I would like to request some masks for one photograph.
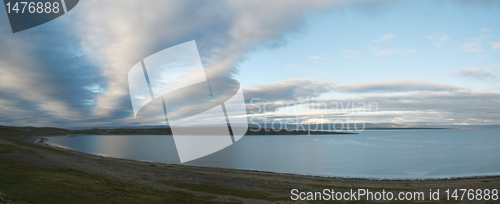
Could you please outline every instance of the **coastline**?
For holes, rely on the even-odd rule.
[[[64,148],[44,143],[48,139],[43,137],[35,137],[35,142],[48,147],[70,152],[72,152],[94,156],[113,159],[138,162],[149,164],[156,164],[171,165],[186,166],[203,169],[203,168],[212,169],[235,171],[249,172],[258,173],[266,173],[270,174],[300,176],[304,177],[321,178],[344,180],[376,181],[392,181],[396,182],[405,181],[417,182],[438,181],[462,181],[473,180],[496,179],[500,179],[500,174],[475,175],[469,176],[446,177],[428,178],[389,178],[367,177],[359,177],[329,176],[310,174],[306,174],[283,172],[267,171],[263,170],[251,169],[243,169],[220,167],[216,167],[200,166],[185,164],[173,163],[146,161],[137,160],[92,154],[69,149]],[[66,135],[70,137],[79,135]],[[36,141],[37,138],[40,141]]]
[[[334,189],[338,191],[347,191],[351,189],[363,189],[395,191],[427,191],[431,188],[447,189],[454,188],[498,188],[500,184],[500,175],[486,176],[434,179],[381,179],[332,177],[263,171],[194,166],[189,165],[139,161],[100,156],[59,148],[46,144],[35,143],[35,139],[41,136],[0,136],[0,159],[6,163],[8,169],[14,169],[18,166],[32,166],[35,173],[44,168],[62,168],[66,171],[77,171],[86,174],[84,175],[110,180],[106,182],[119,182],[115,185],[129,185],[142,191],[166,192],[174,197],[170,199],[196,199],[189,202],[209,201],[216,203],[234,202],[239,203],[258,203],[291,202],[290,195],[290,189],[300,189],[304,191],[321,191],[325,189]],[[10,195],[9,188],[2,190],[0,185],[0,191],[7,195],[7,199],[19,202]],[[41,187],[50,189],[53,185],[45,186],[42,182]],[[91,191],[92,187],[75,191]],[[106,187],[98,183],[96,188],[102,188]],[[29,193],[37,195],[38,191]],[[91,193],[89,196],[99,196]]]

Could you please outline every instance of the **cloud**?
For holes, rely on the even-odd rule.
[[[483,28],[485,29],[481,29],[481,32],[486,33],[490,33],[491,31],[487,28]]]
[[[389,41],[391,39],[397,39],[397,36],[396,36],[391,33],[386,33],[388,34],[384,34],[380,36],[376,39],[374,39],[371,41],[377,43]]]
[[[396,54],[403,55],[408,55],[412,53],[417,53],[417,51],[413,49],[385,49],[381,50],[377,48],[371,47],[369,47],[375,57],[379,57],[380,58],[384,57],[388,57],[392,56]]]
[[[457,74],[461,76],[466,77],[470,79],[483,81],[485,80],[496,81],[500,81],[500,77],[494,74],[493,71],[500,71],[500,65],[496,65],[496,66],[487,67],[471,68],[468,67],[462,68],[456,71]]]
[[[487,39],[492,37],[492,35],[486,34],[490,32],[489,29],[481,29],[481,33],[482,32],[478,37],[473,37],[469,38],[469,42],[466,43],[461,46],[460,49],[465,52],[470,53],[480,52],[483,51],[482,43],[484,39]],[[493,48],[494,47],[491,42],[490,41],[490,46],[491,44]]]
[[[344,49],[344,51],[345,55],[342,56],[343,58],[352,59],[356,58],[362,55],[363,54],[359,51]]]
[[[359,84],[347,85],[340,85],[334,90],[338,92],[349,93],[384,93],[407,92],[421,91],[432,92],[451,92],[461,90],[465,88],[448,84],[435,83],[429,81],[407,80],[399,80],[401,81],[381,82],[363,83]]]
[[[440,47],[444,45],[446,45],[449,40],[450,39],[448,35],[444,33],[440,34],[442,35],[428,36],[428,39],[432,40],[431,44],[436,45],[434,46]]]
[[[94,107],[93,101],[99,94],[85,87],[101,87],[105,88],[107,84],[99,74],[99,69],[97,65],[82,55],[83,51],[79,45],[81,37],[72,33],[62,32],[64,27],[73,28],[67,20],[57,19],[41,26],[15,34],[11,33],[8,21],[0,21],[0,29],[9,31],[1,32],[0,42],[1,46],[0,51],[0,98],[1,113],[0,120],[1,124],[16,125],[22,121],[31,125],[56,125],[65,126],[72,122],[91,121],[95,119],[89,113]],[[122,115],[117,115],[117,120]],[[0,15],[4,15],[2,10]],[[73,15],[68,15],[69,19]]]
[[[366,104],[371,103],[376,103],[378,107],[378,111],[374,112],[356,112],[348,114],[351,120],[357,119],[366,121],[377,122],[394,122],[395,119],[400,118],[399,123],[420,124],[494,124],[500,123],[500,113],[498,110],[498,98],[500,98],[500,92],[492,91],[475,92],[467,90],[452,92],[433,92],[415,93],[391,95],[370,95],[353,99],[336,99],[324,100],[329,104],[334,102],[347,104],[349,102],[357,104],[361,102]]]
[[[469,42],[464,44],[459,48],[463,51],[469,53],[479,52],[483,50],[481,42]]]
[[[500,92],[496,91],[486,91],[476,92],[468,90],[462,90],[454,92],[427,92],[396,94],[389,95],[385,94],[374,94],[353,98],[324,99],[308,100],[297,100],[273,103],[265,105],[267,113],[262,112],[262,108],[263,104],[247,104],[247,108],[255,113],[259,105],[261,112],[257,115],[248,115],[254,121],[259,121],[259,119],[266,119],[268,124],[272,123],[275,120],[283,121],[288,120],[299,120],[299,123],[311,119],[319,118],[325,121],[333,121],[337,123],[351,121],[370,123],[396,123],[410,125],[425,125],[429,124],[450,125],[479,125],[496,124],[500,123],[500,113],[498,110],[498,98],[500,98]],[[277,110],[292,106],[288,112],[278,111]],[[309,104],[308,109],[304,109],[301,104]]]
[[[132,0],[102,1],[92,1],[81,6],[84,11],[80,17],[83,24],[93,28],[85,31],[86,37],[82,43],[84,47],[92,51],[91,58],[104,68],[102,74],[107,80],[110,92],[99,95],[94,113],[104,116],[112,113],[117,110],[115,104],[128,100],[127,83],[124,76],[130,67],[141,59],[167,47],[191,40],[196,40],[205,68],[208,77],[225,77],[234,75],[238,72],[236,67],[251,51],[268,44],[280,45],[287,43],[284,34],[301,30],[305,20],[304,13],[320,11],[335,5],[336,1],[274,1],[270,3],[263,4],[257,1],[218,1],[214,2],[196,1],[156,1],[146,4],[142,4]],[[119,9],[113,9],[117,4],[121,5]]]
[[[372,47],[368,48],[372,51],[374,56],[377,57],[381,58],[384,57],[389,57],[393,55],[394,54],[398,53],[398,51],[394,49],[390,49],[380,50],[376,48]]]
[[[404,50],[403,51],[403,55],[407,55],[412,53],[416,53],[419,52],[413,49],[406,49]]]
[[[310,56],[309,58],[313,60],[321,60],[324,58],[317,56]]]
[[[384,98],[393,96],[403,96],[400,94],[407,94],[416,97],[420,95],[424,97],[430,95],[429,93],[444,94],[449,94],[467,91],[467,88],[446,84],[435,83],[427,81],[414,81],[410,80],[404,81],[382,82],[365,83],[348,85],[336,85],[332,82],[306,79],[290,79],[278,82],[260,85],[253,88],[244,89],[245,99],[247,103],[247,111],[250,113],[270,114],[277,119],[289,117],[293,118],[297,116],[308,118],[313,118],[323,116],[324,112],[317,113],[315,110],[308,110],[312,107],[321,108],[327,108],[331,102],[342,102],[340,109],[352,109],[348,104],[353,105],[355,99],[317,99],[321,94],[331,92],[365,94],[364,98],[371,98],[368,96],[375,96]],[[293,107],[292,109],[281,113],[279,117],[275,115],[276,108]],[[346,110],[341,110],[342,114],[337,114],[331,119],[335,120],[337,116],[346,116]],[[373,102],[377,103],[379,101],[373,100],[364,100],[365,105]],[[330,101],[327,105],[320,103]],[[302,105],[310,105],[305,107]],[[398,109],[401,111],[406,109]],[[337,109],[336,113],[340,113]],[[266,111],[263,110],[266,106]],[[269,113],[264,112],[271,111]]]
[[[485,34],[484,32],[482,33],[477,37],[473,37],[469,38],[469,41],[477,41],[477,42],[481,41],[485,39],[491,38],[493,36],[491,35]]]
[[[286,45],[288,34],[301,32],[307,28],[307,14],[325,11],[345,1],[336,0],[290,1],[280,0],[263,3],[259,1],[203,1],[197,0],[171,1],[151,0],[146,4],[136,0],[88,0],[79,2],[77,7],[67,14],[48,23],[16,34],[11,33],[7,18],[0,18],[0,125],[12,125],[55,126],[59,127],[121,125],[139,124],[134,120],[128,90],[127,74],[131,67],[142,59],[166,48],[195,39],[208,77],[232,76],[238,73],[237,66],[253,52],[276,45]],[[498,98],[495,92],[467,94],[462,87],[426,87],[418,83],[413,85],[395,84],[390,88],[387,82],[373,83],[370,87],[365,84],[337,86],[332,82],[307,79],[290,79],[274,83],[260,85],[245,89],[245,97],[260,98],[264,101],[294,101],[306,98],[316,98],[327,92],[384,93],[419,92],[421,97],[405,95],[394,98],[379,96],[363,99],[387,102],[383,107],[407,108],[399,100],[418,100],[444,106],[451,102],[434,98],[461,97],[470,102],[483,98],[480,105],[488,105],[492,97]],[[373,47],[374,56],[383,57],[414,52],[410,50],[379,50]],[[389,32],[374,41],[385,42],[398,37]],[[413,115],[420,120],[418,111],[433,111],[429,108],[419,108],[414,104],[416,108],[409,108]],[[289,68],[293,71],[304,72],[314,71],[301,65]],[[361,52],[345,50],[346,56],[357,57]],[[500,118],[492,113],[483,112],[485,117]],[[370,3],[366,11],[372,11],[376,3]],[[450,96],[440,92],[462,92]],[[6,16],[6,11],[0,8],[0,16]],[[441,95],[429,95],[427,91]],[[472,116],[465,114],[459,117],[468,117]],[[452,112],[456,109],[445,109]],[[444,114],[444,110],[436,114]]]
[[[495,50],[499,50],[500,52],[500,43],[492,42],[489,43],[491,47]]]
[[[131,67],[142,59],[168,47],[189,41],[196,40],[206,72],[208,77],[231,76],[238,73],[237,66],[253,51],[264,48],[268,45],[286,45],[285,35],[305,29],[306,21],[305,14],[313,12],[321,12],[335,6],[339,1],[335,0],[295,1],[275,1],[264,4],[258,1],[220,1],[210,2],[194,0],[178,1],[150,1],[146,4],[133,0],[116,0],[104,1],[90,0],[80,2],[77,7],[66,15],[51,22],[16,34],[10,33],[10,27],[5,17],[0,19],[0,74],[0,98],[1,110],[0,123],[11,125],[59,126],[60,127],[115,124],[113,125],[136,124],[132,116],[132,110],[128,90],[127,74]],[[5,10],[1,9],[0,16],[6,16]]]
[[[245,97],[245,101],[250,101],[253,99],[259,99],[259,101],[273,101],[294,100],[306,98],[315,98],[319,96],[324,93],[331,92],[335,86],[334,82],[324,81],[320,81],[309,79],[289,79],[269,84],[257,85],[251,88],[246,88],[243,90]]]

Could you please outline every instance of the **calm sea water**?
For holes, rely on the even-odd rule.
[[[485,175],[500,175],[500,130],[384,130],[368,131],[355,135],[277,136],[245,136],[235,144],[225,149],[202,158],[185,163],[189,165],[243,169],[329,176],[384,178],[434,178]],[[48,138],[47,144],[92,154],[112,157],[146,161],[173,163],[180,163],[172,136],[143,135],[139,136],[82,135],[74,137],[60,136]]]

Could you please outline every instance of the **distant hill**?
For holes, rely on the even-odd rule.
[[[172,135],[172,132],[171,128],[167,127],[130,128],[99,129],[96,128],[92,129],[85,129],[75,130],[47,127],[22,127],[0,126],[0,135],[15,135],[38,136],[65,135],[135,135]],[[309,134],[313,135],[322,134],[354,134],[347,132],[319,131],[297,130],[284,130],[262,129],[250,127],[245,135],[300,135]],[[200,129],[200,132],[205,132],[212,127],[196,127],[193,129]]]
[[[328,131],[343,130],[355,130],[356,128],[359,130],[363,129],[363,124],[349,123],[339,124],[335,124],[332,123],[328,124],[310,124],[309,126],[306,124],[301,125],[289,124],[285,125],[275,124],[274,126],[269,124],[266,125],[262,124],[255,125],[249,124],[249,127],[254,128],[276,129],[299,130],[305,130],[309,129],[314,130],[324,130]],[[364,123],[364,129],[428,129],[438,128],[437,129],[447,128],[448,127],[443,127],[427,125],[407,125],[392,123]],[[107,126],[85,127],[73,127],[68,129],[77,130],[103,129],[148,129],[169,128],[169,125],[159,125],[155,126],[148,125],[144,126]],[[500,127],[500,125],[497,126]]]
[[[246,135],[292,135],[315,134],[349,134],[358,132],[361,130],[393,130],[416,129],[500,129],[500,125],[419,125],[405,125],[393,123],[366,123],[364,127],[360,124],[351,124],[344,124],[344,127],[338,124],[301,125],[273,126],[265,126],[250,125]],[[33,127],[29,126],[25,127],[0,126],[0,135],[10,134],[15,135],[32,135],[30,136],[57,135],[86,134],[91,135],[171,135],[172,133],[170,126],[139,126],[95,127],[84,127],[67,129],[51,127]],[[211,127],[196,127],[194,128],[206,129]]]

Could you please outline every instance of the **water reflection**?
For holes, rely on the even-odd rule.
[[[284,172],[304,174],[332,176],[390,178],[429,178],[500,174],[500,149],[498,145],[500,141],[500,130],[419,130],[415,131],[365,131],[358,135],[290,136],[247,136],[225,149],[202,158],[185,163],[191,165]],[[151,161],[171,163],[180,163],[172,136],[162,136],[150,135],[148,136],[100,136],[50,137],[46,143],[92,154],[145,161]]]

